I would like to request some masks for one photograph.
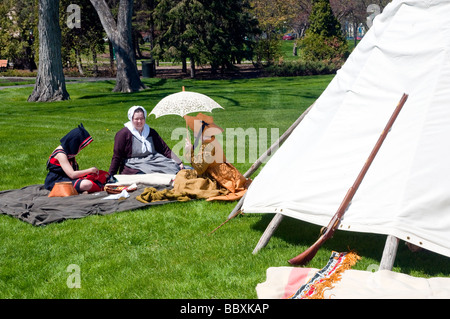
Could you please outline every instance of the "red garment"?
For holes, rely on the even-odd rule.
[[[80,182],[82,181],[80,180],[89,180],[92,182],[92,186],[88,193],[90,193],[102,191],[104,190],[104,187],[109,176],[108,172],[101,170],[99,170],[98,174],[88,174],[79,178],[76,183],[76,184]]]
[[[109,173],[105,171],[101,170],[99,170],[98,174],[88,174],[82,177],[81,178],[90,180],[96,182],[98,182],[104,185],[109,177]]]

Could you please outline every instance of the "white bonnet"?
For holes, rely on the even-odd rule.
[[[131,122],[135,111],[138,109],[142,109],[144,113],[144,117],[146,118],[147,116],[147,112],[144,107],[140,106],[132,106],[128,111],[128,118]]]

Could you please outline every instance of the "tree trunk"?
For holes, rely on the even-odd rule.
[[[150,43],[150,59],[154,61],[154,57],[153,52],[155,40],[155,24],[153,14],[155,10],[155,1],[153,0],[149,0],[151,1],[148,1],[149,8],[151,11],[151,13],[149,17],[149,25],[150,33],[149,31]],[[155,73],[153,74],[156,74],[156,63],[154,64],[155,70],[154,68]]]
[[[81,55],[80,50],[79,49],[75,49],[76,59],[77,67],[80,75],[83,76],[84,76],[84,72],[82,64]]]
[[[98,62],[96,49],[94,47],[92,50],[93,65],[94,69],[94,76],[97,77],[98,75],[98,70],[99,72],[98,66]]]
[[[190,76],[193,80],[195,78],[196,74],[195,65],[195,61],[193,57],[191,57],[190,60]]]
[[[136,56],[140,59],[144,58],[143,57],[140,47],[139,43],[142,38],[138,31],[134,30],[132,30],[133,37],[133,41],[132,41],[134,49],[135,47],[135,52]]]
[[[113,47],[111,43],[111,41],[108,41],[110,56],[110,70],[111,74],[114,74],[115,70],[114,62],[115,58],[115,55]]]
[[[132,25],[131,27],[132,18],[133,0],[120,0],[118,14],[117,23],[114,19],[108,6],[104,0],[90,0],[97,12],[103,27],[108,37],[114,48],[115,53],[117,70],[116,77],[116,85],[113,92],[136,92],[145,87],[141,81],[139,73],[136,64],[136,60],[132,40]]]
[[[187,73],[187,61],[185,57],[183,57],[182,60],[182,71],[183,73]]]
[[[39,63],[37,76],[35,86],[31,95],[29,96],[28,101],[33,102],[46,102],[68,100],[70,97],[66,89],[61,54],[61,30],[59,24],[59,0],[39,0],[39,21],[38,25],[39,35]]]

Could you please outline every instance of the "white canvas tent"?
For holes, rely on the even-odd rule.
[[[328,224],[361,169],[403,93],[409,94],[408,99],[355,195],[338,229],[351,231],[382,234],[397,238],[446,256],[450,256],[450,1],[428,0],[394,0],[375,19],[373,25],[308,113],[253,181],[242,203],[243,213],[273,213],[324,226]]]

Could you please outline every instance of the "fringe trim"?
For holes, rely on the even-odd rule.
[[[362,258],[357,255],[355,252],[350,252],[341,254],[336,258],[341,258],[343,259],[330,274],[325,278],[321,280],[313,286],[315,291],[310,295],[305,297],[305,299],[324,299],[324,295],[325,291],[333,288],[335,284],[341,280],[341,277],[344,271],[351,269],[351,267],[355,265],[358,260]]]
[[[324,299],[324,293],[328,290],[333,288],[335,284],[341,280],[342,273],[350,268],[357,263],[357,261],[362,258],[352,251],[350,252],[340,253],[333,251],[327,266],[321,270],[306,284],[301,287],[298,292],[294,294],[291,298],[298,299]]]

